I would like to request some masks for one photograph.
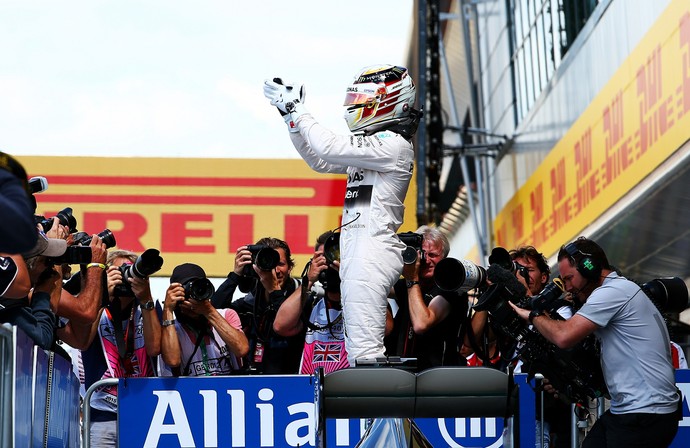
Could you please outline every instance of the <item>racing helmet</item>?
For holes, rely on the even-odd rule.
[[[405,67],[389,65],[376,65],[363,68],[355,77],[354,82],[347,87],[344,105],[346,109],[344,116],[349,128],[353,133],[370,135],[375,132],[393,127],[407,120],[412,113],[416,97],[416,90],[412,78]]]

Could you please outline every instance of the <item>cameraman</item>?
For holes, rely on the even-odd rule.
[[[555,448],[561,447],[565,448],[570,446],[570,406],[566,403],[547,393],[544,397],[544,425],[542,429],[540,421],[537,421],[536,447],[547,447],[551,446]],[[513,261],[519,265],[516,275],[517,279],[526,286],[528,295],[535,296],[542,292],[549,281],[551,271],[546,258],[534,246],[528,245],[519,247],[509,252]],[[572,318],[573,311],[571,303],[562,300],[557,310],[558,315],[563,319]],[[521,370],[522,362],[519,361],[514,373],[528,373]],[[537,399],[537,415],[540,415],[541,400]],[[551,437],[552,432],[555,437]]]
[[[210,297],[195,297],[193,290],[195,282],[207,281],[203,292],[213,293],[213,286],[207,279],[205,271],[196,264],[186,263],[176,267],[172,273],[164,304],[162,322],[160,376],[207,376],[228,375],[239,370],[241,366],[241,358],[248,353],[248,341],[241,329],[241,322],[236,312],[231,309],[216,309],[210,302]]]
[[[593,332],[601,346],[601,366],[611,399],[610,408],[596,422],[582,443],[583,448],[640,446],[653,447],[668,446],[675,437],[682,414],[682,397],[675,385],[674,371],[671,361],[669,336],[661,314],[653,303],[638,285],[617,274],[610,265],[602,248],[592,240],[581,237],[558,250],[558,263],[560,274],[566,289],[581,308],[569,320],[553,320],[542,311],[522,309],[510,303],[520,317],[530,322],[547,339],[562,349],[573,347]]]
[[[87,348],[81,351],[82,357],[86,389],[99,380],[109,378],[150,377],[155,376],[153,359],[160,354],[161,336],[160,320],[151,294],[149,280],[133,276],[129,279],[123,278],[121,267],[136,263],[138,256],[135,252],[123,250],[110,251],[107,260],[107,277],[108,305],[101,310],[100,317],[92,324],[86,343]],[[117,447],[117,386],[108,386],[95,391],[91,398],[91,446]],[[124,282],[128,282],[128,286],[123,287]]]
[[[237,249],[234,264],[234,269],[212,297],[212,304],[217,308],[230,308],[236,311],[240,317],[243,330],[249,342],[249,351],[243,362],[243,372],[251,374],[292,374],[298,372],[304,338],[302,334],[289,337],[282,337],[273,331],[273,323],[277,312],[283,302],[300,285],[299,281],[290,277],[294,264],[288,244],[284,241],[276,238],[266,237],[256,242],[256,246],[265,246],[278,252],[278,263],[274,269],[264,271],[254,264],[254,257],[246,245]],[[247,295],[233,302],[232,297],[238,286],[243,293],[249,284],[251,290]],[[252,275],[244,275],[249,268]]]
[[[414,264],[406,264],[403,268],[403,278],[394,285],[395,300],[399,308],[395,316],[393,331],[386,339],[387,354],[417,358],[417,367],[420,371],[430,367],[448,365],[464,365],[458,354],[458,340],[463,324],[467,321],[468,299],[466,294],[439,290],[434,280],[434,272],[436,264],[447,256],[450,250],[449,242],[446,236],[436,228],[421,226],[414,232],[423,236],[422,245]]]

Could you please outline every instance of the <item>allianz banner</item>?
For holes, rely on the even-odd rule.
[[[316,419],[315,392],[313,377],[305,375],[286,376],[250,376],[171,378],[138,378],[121,380],[118,387],[119,409],[119,447],[129,447],[314,447],[316,442],[315,423]],[[416,423],[433,446],[474,447],[502,447],[503,419],[489,418],[449,418],[445,419],[418,419]],[[366,421],[358,419],[328,419],[326,425],[327,447],[353,448],[364,434]],[[535,399],[525,401],[533,404]]]
[[[315,173],[300,159],[271,160],[267,159],[204,159],[85,157],[51,157],[17,156],[30,175],[46,177],[50,187],[44,192],[36,194],[37,214],[50,218],[65,207],[72,207],[80,231],[97,234],[107,228],[116,236],[117,247],[140,253],[149,248],[159,249],[166,262],[158,275],[167,276],[177,264],[193,262],[202,266],[210,277],[225,277],[232,268],[237,247],[253,243],[260,238],[270,236],[288,241],[298,270],[312,257],[315,240],[321,233],[339,227],[346,186],[346,176]],[[406,204],[406,230],[414,230],[414,188],[409,189]]]
[[[118,386],[118,406],[119,446],[124,447],[302,447],[314,447],[316,442],[315,425],[316,420],[315,391],[313,377],[305,375],[275,376],[260,376],[252,376],[121,379]],[[461,418],[415,419],[418,426],[432,446],[460,448],[469,447],[499,448],[503,446],[504,421],[500,418],[474,418]],[[514,378],[519,390],[519,430],[515,432],[521,446],[535,446],[535,406],[534,381],[528,382],[526,374],[516,374]],[[326,425],[326,447],[354,447],[365,431],[365,420],[353,419],[328,419]],[[690,411],[688,399],[690,395],[690,370],[676,370],[677,385],[683,393],[683,417],[671,448],[690,447]]]

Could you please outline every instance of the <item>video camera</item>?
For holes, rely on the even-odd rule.
[[[688,302],[688,291],[687,286],[684,280],[678,277],[663,277],[651,280],[641,285],[641,288],[659,310],[663,313],[679,313],[687,309],[690,304]]]
[[[508,251],[502,247],[496,247],[492,249],[491,254],[488,259],[490,265],[496,264],[514,274],[518,272],[528,283],[529,279],[529,273],[528,268],[513,260]]]
[[[117,297],[123,296],[130,297],[134,295],[128,280],[134,277],[141,279],[145,279],[160,270],[164,261],[157,249],[147,249],[138,257],[134,263],[124,264],[118,267],[122,275],[122,283],[116,286],[113,293]]]
[[[563,292],[558,282],[549,283],[538,296],[528,297],[525,288],[516,280],[514,275],[497,265],[490,265],[492,283],[482,294],[473,308],[477,311],[487,311],[491,317],[490,322],[496,333],[513,341],[517,349],[516,356],[523,361],[523,371],[527,372],[530,379],[537,373],[543,374],[559,392],[559,396],[569,402],[584,402],[588,397],[597,398],[608,395],[600,365],[598,348],[592,334],[575,347],[567,350],[561,349],[550,342],[521,318],[507,302],[511,302],[519,307],[548,311],[553,318],[559,315],[555,312],[561,305],[559,299]],[[501,274],[500,269],[506,273]],[[510,278],[516,283],[511,283]]]

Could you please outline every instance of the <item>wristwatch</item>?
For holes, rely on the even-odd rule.
[[[543,310],[537,310],[533,309],[529,314],[529,315],[528,319],[531,324],[535,318],[539,316],[541,316],[545,314]]]
[[[149,311],[154,309],[155,308],[155,304],[153,300],[149,300],[151,301],[144,302],[141,306],[142,309],[147,310]]]
[[[174,319],[170,319],[172,320],[164,320],[161,322],[161,326],[163,327],[167,327],[173,325],[177,321]]]
[[[406,281],[406,286],[408,289],[414,286],[414,285],[418,285],[420,283],[417,281]]]

